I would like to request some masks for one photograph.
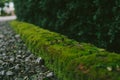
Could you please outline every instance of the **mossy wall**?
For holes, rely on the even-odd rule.
[[[16,21],[12,21],[11,24],[12,28],[18,33],[25,42],[30,50],[35,54],[44,58],[46,62],[45,64],[52,70],[53,70],[59,79],[60,80],[120,80],[120,56],[119,54],[107,52],[106,50],[99,48],[98,48],[91,44],[87,43],[80,43],[71,39],[68,39],[67,37],[57,33],[46,30],[34,25],[27,23]]]

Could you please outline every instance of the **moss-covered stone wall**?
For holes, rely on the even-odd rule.
[[[98,48],[91,44],[87,43],[80,43],[76,41],[67,38],[67,37],[57,33],[46,30],[31,24],[17,21],[12,21],[11,24],[12,28],[18,33],[25,42],[30,50],[35,54],[44,58],[46,62],[46,66],[47,66],[52,70],[54,71],[57,76],[60,80],[120,80],[120,56],[119,54],[107,52],[106,50],[99,48]]]

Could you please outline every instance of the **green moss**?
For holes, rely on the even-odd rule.
[[[97,80],[95,79],[100,80],[107,80],[105,79],[109,78],[109,80],[119,80],[120,77],[119,76],[120,71],[117,69],[117,67],[120,63],[119,60],[120,62],[120,56],[116,54],[112,53],[111,54],[106,52],[106,53],[103,54],[107,55],[105,56],[104,57],[102,52],[102,56],[101,53],[99,53],[94,54],[87,56],[83,56],[75,59],[67,65],[67,67],[66,71],[72,70],[73,72],[74,70],[74,74],[77,73],[78,73],[79,79],[81,75],[87,75],[88,77],[88,79],[85,80],[88,80],[89,78],[90,76],[92,79],[93,80]],[[113,69],[111,70],[107,69],[109,68]],[[99,56],[97,55],[99,54]],[[84,77],[83,78],[84,80]]]
[[[76,41],[69,39],[65,36],[61,35],[57,33],[48,31],[31,24],[17,21],[12,21],[11,24],[12,28],[18,33],[22,36],[21,37],[25,42],[30,50],[35,54],[44,58],[46,62],[46,66],[47,66],[56,73],[56,74],[60,80],[108,80],[119,80],[120,78],[119,76],[120,72],[120,55],[115,53],[111,53],[104,50],[105,49],[98,48],[91,44],[87,43],[80,43]]]

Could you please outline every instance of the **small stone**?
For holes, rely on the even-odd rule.
[[[23,51],[19,50],[18,53],[21,53]]]
[[[112,71],[112,67],[110,66],[108,67],[107,68],[108,71]]]
[[[30,54],[29,58],[33,58],[35,56],[32,54]]]
[[[17,35],[14,36],[17,38],[19,38],[21,36],[17,34]]]
[[[27,75],[26,77],[25,75],[24,80],[28,80],[29,79]]]
[[[3,38],[5,36],[1,34],[0,33],[0,38]]]
[[[13,72],[12,71],[8,71],[7,70],[6,75],[9,76],[13,75]]]
[[[20,69],[20,65],[18,63],[15,67],[16,70]]]
[[[25,57],[25,62],[28,62],[29,61],[29,57],[27,57],[26,59]]]
[[[9,61],[14,62],[15,58],[13,57],[9,59],[11,60]]]
[[[4,63],[2,62],[4,61],[0,60],[0,64]]]
[[[49,72],[46,76],[47,77],[52,77],[53,76],[53,72]]]
[[[5,75],[5,71],[4,70],[0,72],[0,75]]]
[[[6,54],[4,53],[1,55],[6,56]]]
[[[15,56],[18,58],[19,58],[23,57],[20,55]]]
[[[41,57],[40,57],[36,59],[36,63],[40,63],[41,59],[42,61]]]

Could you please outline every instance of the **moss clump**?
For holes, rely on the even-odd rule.
[[[91,44],[84,43],[80,43],[76,41],[69,39],[65,36],[61,35],[57,33],[51,32],[47,30],[43,29],[31,24],[17,21],[12,21],[11,24],[12,28],[18,33],[22,36],[21,37],[25,42],[30,50],[37,55],[42,57],[45,59],[46,63],[46,64],[50,69],[54,71],[60,80],[120,80],[120,75],[119,77],[120,71],[120,55],[115,53],[111,53],[106,51],[103,49],[98,48]]]

